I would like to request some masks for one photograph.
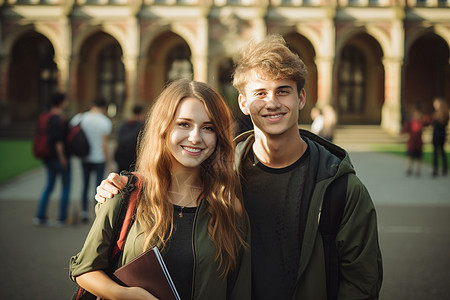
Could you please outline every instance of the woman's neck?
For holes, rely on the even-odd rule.
[[[181,173],[172,174],[171,181],[169,188],[168,195],[169,201],[174,204],[181,206],[197,206],[197,201],[196,201],[203,190],[202,183],[199,175],[194,172],[179,172]]]

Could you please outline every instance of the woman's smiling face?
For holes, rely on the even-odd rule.
[[[211,121],[209,117],[202,101],[192,97],[187,97],[180,102],[176,111],[169,137],[170,139],[170,151],[174,159],[172,169],[198,168],[215,150],[217,137]]]

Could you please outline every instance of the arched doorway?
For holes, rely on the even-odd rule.
[[[443,39],[434,33],[429,33],[416,40],[407,51],[404,67],[404,85],[402,91],[403,106],[402,109],[404,118],[406,118],[412,107],[416,105],[420,105],[424,113],[432,113],[432,102],[435,97],[446,97],[448,102],[450,95],[450,69],[449,60],[450,58],[449,47]]]
[[[148,53],[146,57],[145,74],[143,82],[140,84],[144,97],[145,101],[149,103],[153,102],[168,82],[181,78],[193,79],[193,70],[191,58],[191,51],[185,40],[173,32],[168,31],[161,34],[154,40],[149,48]]]
[[[335,81],[336,93],[336,107],[340,124],[380,124],[381,120],[381,110],[384,99],[384,71],[382,63],[383,54],[380,46],[374,38],[365,33],[361,33],[350,39],[340,51],[336,65],[336,77]]]
[[[8,93],[8,102],[9,116],[12,122],[34,121],[40,113],[49,109],[49,100],[51,93],[57,90],[58,73],[54,57],[55,53],[52,45],[46,37],[36,32],[32,31],[25,34],[16,41],[12,49],[9,68]]]
[[[78,68],[78,86],[77,93],[79,102],[78,105],[78,110],[84,110],[89,108],[92,100],[96,97],[103,97],[110,103],[109,112],[111,117],[117,116],[120,117],[123,111],[123,107],[125,99],[125,74],[124,65],[122,59],[122,50],[118,42],[111,36],[103,32],[97,32],[89,37],[84,43],[81,49]]]

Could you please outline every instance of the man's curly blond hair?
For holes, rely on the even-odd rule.
[[[299,92],[304,88],[307,74],[307,70],[306,66],[302,60],[286,46],[286,43],[283,37],[279,35],[270,35],[261,42],[250,41],[248,45],[241,51],[236,61],[233,84],[240,94],[245,95],[245,86],[247,85],[249,76],[251,71],[255,71],[259,77],[269,80],[290,79],[296,82],[298,91]]]

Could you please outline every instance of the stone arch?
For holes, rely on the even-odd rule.
[[[346,29],[339,33],[339,37],[336,41],[336,49],[335,53],[337,58],[341,54],[343,47],[354,37],[362,34],[366,34],[372,37],[377,43],[382,50],[383,56],[387,56],[393,54],[388,50],[391,48],[389,38],[387,34],[381,29],[375,26],[361,26],[357,27],[350,27]]]
[[[99,33],[97,32],[102,32],[109,35],[116,40],[116,41],[120,46],[122,50],[124,56],[131,55],[131,46],[127,46],[127,40],[126,34],[115,25],[96,25],[98,26],[93,26],[81,31],[81,32],[74,35],[73,42],[73,55],[78,56],[83,45],[85,45],[86,40],[90,38],[94,34]]]
[[[433,34],[433,33],[440,37],[444,41],[445,41],[447,45],[450,49],[450,30],[443,26],[439,26],[437,25],[435,26],[424,27],[418,28],[412,31],[405,36],[405,56],[406,58],[409,53],[411,48],[417,40],[424,36],[428,34]]]
[[[84,36],[83,43],[78,45],[76,58],[73,62],[72,68],[75,70],[72,80],[76,89],[73,94],[77,105],[76,111],[82,111],[89,108],[93,99],[98,96],[103,97],[110,102],[110,116],[114,117],[118,113],[119,117],[122,112],[126,94],[125,75],[125,67],[123,61],[123,49],[115,37],[104,31],[96,30],[98,31],[90,31],[89,34]]]
[[[20,122],[34,120],[40,112],[49,109],[49,99],[51,94],[58,89],[58,75],[57,66],[55,60],[55,48],[51,41],[48,37],[37,31],[31,26],[20,31],[15,37],[10,39],[8,45],[8,56],[11,58],[3,63],[9,64],[6,69],[7,83],[7,105],[11,120]]]
[[[184,70],[182,73],[173,75],[176,77],[180,76],[184,77],[188,76],[187,63],[190,63],[190,72],[193,72],[192,59],[191,57],[193,53],[187,41],[181,36],[171,30],[171,26],[159,31],[157,36],[153,32],[152,36],[145,38],[146,42],[150,42],[141,56],[140,67],[140,72],[138,88],[138,94],[140,99],[147,103],[151,103],[156,98],[172,75],[168,75],[173,63],[177,60],[177,66]],[[167,60],[173,59],[172,63]],[[189,78],[192,79],[192,73]]]
[[[405,55],[405,60],[403,76],[404,77],[402,89],[402,101],[404,117],[408,116],[414,106],[419,106],[425,114],[433,112],[432,102],[435,97],[445,97],[449,102],[450,98],[450,87],[448,83],[450,79],[450,67],[448,63],[450,58],[450,50],[448,42],[442,36],[438,34],[431,28],[422,28],[411,33],[407,40],[408,42]]]
[[[334,99],[341,124],[381,124],[381,111],[384,100],[384,83],[385,77],[382,59],[384,54],[382,46],[376,38],[365,30],[365,26],[353,29],[350,29],[342,34],[337,42],[334,81]],[[353,72],[360,74],[356,77],[352,76]],[[354,83],[352,78],[359,78]]]

